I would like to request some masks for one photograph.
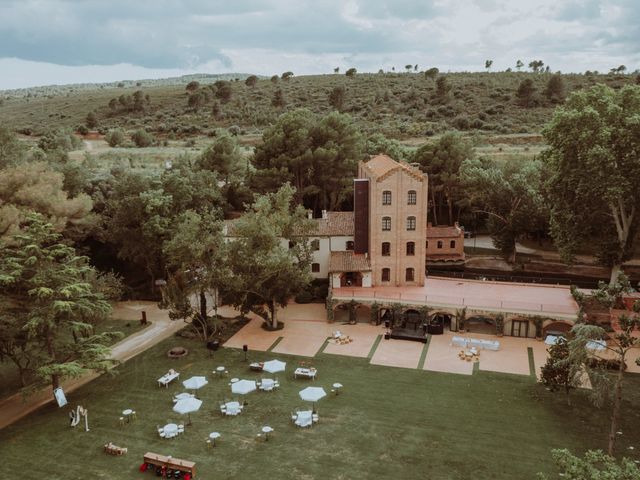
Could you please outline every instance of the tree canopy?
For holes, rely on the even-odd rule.
[[[611,268],[611,282],[619,274],[622,263],[632,256],[634,249],[634,238],[639,224],[640,190],[640,120],[640,86],[626,86],[617,91],[602,85],[597,85],[588,90],[573,93],[563,107],[558,108],[543,133],[549,146],[542,156],[545,168],[545,198],[551,209],[551,234],[563,258],[568,262],[572,261],[578,248],[588,243],[596,247],[600,261]]]

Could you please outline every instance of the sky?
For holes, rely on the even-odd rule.
[[[640,68],[640,0],[253,0],[0,0],[0,90],[42,85],[159,78],[194,73],[248,73],[271,75],[291,70],[297,75],[331,73],[338,66],[341,72],[353,66],[360,72],[376,72],[380,69],[403,71],[406,64],[417,64],[420,70],[435,66],[442,71],[484,71],[485,59],[493,60],[492,71],[514,68],[516,61],[542,60],[552,71],[581,72],[588,70],[605,72],[624,63],[630,71]]]

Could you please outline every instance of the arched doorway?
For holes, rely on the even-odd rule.
[[[442,327],[443,331],[446,330],[452,331],[452,320],[453,316],[447,312],[435,312],[431,317],[429,323],[433,325],[437,325]]]
[[[359,272],[343,272],[340,277],[340,287],[361,287],[362,283],[363,275]]]
[[[569,323],[560,321],[555,321],[550,323],[543,327],[543,339],[549,334],[566,334],[572,329],[573,325]]]
[[[346,302],[342,304],[339,304],[334,307],[334,311],[333,320],[336,323],[349,323],[349,306]]]
[[[421,327],[422,323],[421,315],[419,311],[415,309],[408,309],[403,312],[402,321],[402,328],[411,329],[416,330]]]
[[[359,304],[356,308],[356,314],[355,318],[357,323],[371,323],[371,306],[364,304]]]
[[[496,334],[496,326],[495,319],[486,316],[480,315],[475,315],[465,319],[465,330],[470,333],[474,333],[494,335]]]

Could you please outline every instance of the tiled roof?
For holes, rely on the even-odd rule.
[[[463,234],[463,232],[461,228],[457,226],[435,226],[427,225],[426,230],[426,235],[428,239],[433,238],[457,238]]]
[[[371,271],[371,266],[368,257],[363,254],[355,254],[351,251],[336,251],[332,252],[331,251],[329,272],[354,272]]]
[[[464,253],[460,254],[426,254],[426,262],[455,262],[464,261],[465,257]]]
[[[320,218],[315,220],[317,225],[317,232],[314,234],[321,236],[354,236],[354,212],[327,212],[327,219]]]
[[[400,169],[404,170],[409,174],[419,179],[423,179],[423,174],[417,169],[404,162],[399,162],[384,154],[380,154],[375,156],[374,156],[364,164],[365,168],[376,178],[379,179],[394,171]]]

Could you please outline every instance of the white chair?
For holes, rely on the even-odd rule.
[[[160,431],[159,434],[160,437],[163,438],[167,438],[167,434],[164,431]]]
[[[312,414],[312,422],[314,423],[318,423],[319,419],[319,415],[317,414]]]

